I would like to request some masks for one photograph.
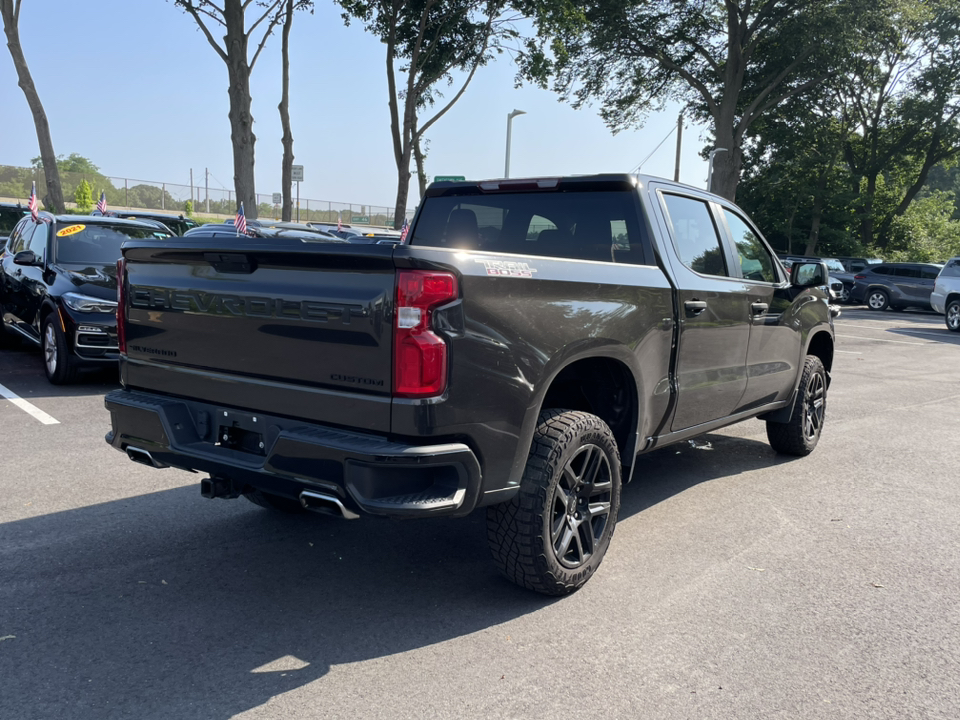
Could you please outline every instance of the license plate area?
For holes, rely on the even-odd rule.
[[[218,427],[216,442],[217,446],[250,454],[264,456],[265,450],[262,419],[254,415],[219,409],[217,413],[217,423]]]

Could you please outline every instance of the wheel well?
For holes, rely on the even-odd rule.
[[[960,292],[951,292],[947,297],[944,304],[945,308],[952,302],[955,300],[960,300]]]
[[[807,353],[819,357],[824,366],[825,370],[829,373],[831,370],[834,353],[834,346],[833,341],[829,333],[821,331],[815,334],[809,343]]]
[[[627,449],[638,420],[637,391],[635,379],[626,365],[611,358],[589,358],[569,364],[553,380],[544,398],[541,409],[556,408],[584,411],[595,415],[607,423],[615,437],[623,462],[630,465],[634,450]]]

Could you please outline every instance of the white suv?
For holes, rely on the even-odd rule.
[[[931,304],[934,310],[945,315],[946,325],[949,330],[960,333],[960,256],[953,258],[946,263],[936,279],[935,286],[930,298]]]

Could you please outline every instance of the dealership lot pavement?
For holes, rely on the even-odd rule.
[[[561,601],[533,595],[500,579],[488,561],[482,513],[466,519],[398,522],[273,515],[242,500],[208,501],[199,496],[197,475],[137,466],[102,442],[109,422],[101,397],[116,385],[115,372],[87,377],[81,385],[56,389],[43,378],[39,353],[21,348],[0,350],[0,384],[24,403],[0,402],[0,718],[493,718],[957,718],[960,676],[960,334],[950,334],[934,313],[845,310],[837,323],[837,348],[824,437],[814,455],[800,461],[775,455],[766,443],[763,424],[756,420],[645,456],[625,494],[614,543],[598,573],[582,591]]]

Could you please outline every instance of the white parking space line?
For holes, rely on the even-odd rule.
[[[917,346],[923,346],[934,345],[937,343],[929,342],[921,343],[913,342],[892,340],[862,336],[842,334],[837,334],[838,337],[861,339],[879,342],[884,342],[900,344],[905,344]]]
[[[59,421],[29,402],[20,397],[1,384],[0,385],[0,395],[45,425],[60,424]]]
[[[857,325],[849,323],[834,323],[838,326],[872,330],[879,330],[886,331],[891,329],[902,330],[909,330],[915,332],[924,332],[919,330],[914,331],[907,328],[893,328],[889,325],[869,326]]]
[[[847,354],[854,354],[861,355],[864,353],[860,352],[850,351],[839,350],[835,350],[835,352]]]

